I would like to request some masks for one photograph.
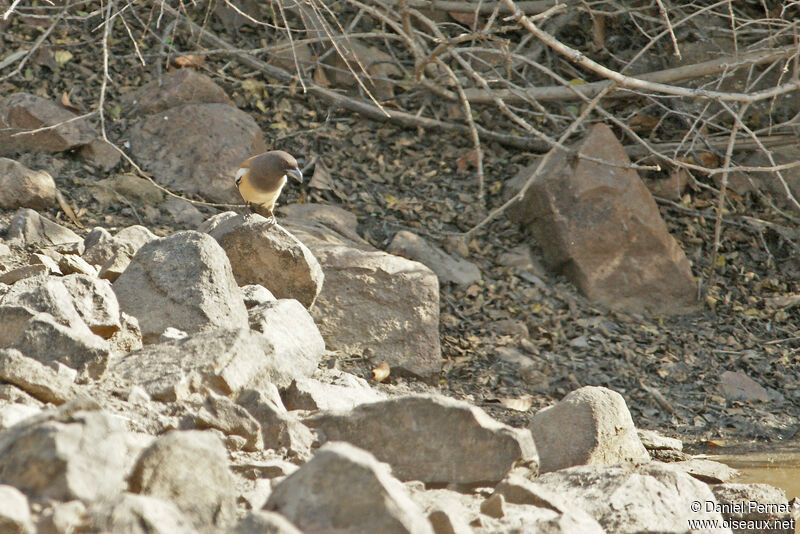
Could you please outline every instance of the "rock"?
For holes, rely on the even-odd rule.
[[[108,340],[113,352],[118,353],[126,354],[142,348],[142,338],[140,329],[136,318],[121,311],[120,318],[121,329]]]
[[[60,375],[55,371],[13,349],[0,349],[0,379],[16,385],[38,399],[47,403],[62,404],[74,398],[77,394],[72,381]]]
[[[171,198],[163,203],[161,207],[169,214],[174,222],[180,225],[185,225],[193,227],[197,227],[204,222],[205,216],[191,203],[181,199],[175,198]]]
[[[31,278],[49,274],[49,269],[45,266],[41,264],[32,264],[13,269],[0,275],[0,283],[11,285],[19,281],[27,278]]]
[[[376,402],[385,399],[384,395],[371,388],[367,381],[348,373],[333,369],[318,372],[314,378],[298,378],[291,383],[282,396],[287,410],[305,410],[309,411],[324,410],[348,410],[361,404]]]
[[[77,242],[81,241],[80,237],[72,231],[41,216],[33,210],[25,208],[21,208],[16,211],[8,228],[6,237],[9,242],[16,242],[21,245],[33,245],[41,247]]]
[[[73,303],[78,313],[92,332],[106,339],[110,338],[121,329],[119,304],[111,285],[108,281],[82,274],[72,274],[61,279],[72,298]]]
[[[282,223],[293,233],[295,228],[305,233],[311,233],[318,239],[324,240],[325,233],[333,233],[340,239],[357,248],[361,246],[373,250],[375,249],[357,233],[358,221],[354,214],[336,206],[325,204],[303,203],[301,204],[292,204],[280,207],[279,212],[286,217]]]
[[[195,416],[195,425],[201,429],[215,428],[227,435],[237,435],[245,438],[244,451],[255,451],[263,448],[263,442],[261,434],[261,426],[250,414],[247,410],[225,397],[209,393],[203,405]]]
[[[669,468],[669,464],[651,462],[643,465],[624,464],[612,466],[600,465],[577,466],[545,474],[530,482],[534,486],[550,491],[565,500],[571,507],[581,509],[594,518],[607,531],[621,534],[645,532],[686,532],[690,520],[722,521],[721,513],[705,511],[705,501],[715,502],[714,496],[706,485],[683,473]],[[691,530],[710,533],[731,532],[727,528]],[[695,513],[690,506],[694,500],[702,503],[700,511]]]
[[[744,534],[755,531],[794,534],[791,518],[792,506],[789,502],[784,491],[767,484],[742,484],[726,483],[712,486],[711,489],[719,505],[723,517],[728,521],[745,522],[737,527],[732,527],[732,531],[736,534]],[[765,528],[765,522],[770,522],[771,529]],[[748,525],[747,522],[761,522]]]
[[[211,78],[190,68],[184,68],[163,74],[159,80],[152,81],[137,89],[122,96],[120,100],[123,107],[123,113],[128,116],[137,116],[162,112],[171,108],[187,104],[208,104],[215,103],[233,105],[230,99],[222,88],[215,83]]]
[[[324,341],[316,325],[308,312],[301,303],[293,299],[281,299],[252,308],[249,312],[249,320],[251,329],[262,333],[272,344],[277,358],[283,361],[292,361],[292,367],[300,370],[299,374],[303,376],[309,376],[315,372],[325,350]]]
[[[16,487],[35,499],[50,499],[62,501],[77,499],[88,502],[112,497],[124,489],[126,476],[131,462],[128,453],[127,431],[121,419],[99,411],[99,406],[92,401],[74,400],[55,410],[31,417],[0,434],[0,480]]]
[[[337,440],[353,443],[375,455],[379,460],[390,464],[396,476],[402,480],[419,480],[428,484],[458,484],[472,486],[500,481],[516,463],[536,463],[537,457],[533,439],[527,430],[516,429],[500,423],[488,416],[484,411],[465,402],[438,396],[408,396],[358,406],[349,411],[323,413],[304,419],[305,423],[319,432],[321,442]]]
[[[628,461],[649,460],[649,455],[639,439],[630,414],[622,396],[612,390],[602,387],[586,386],[571,392],[556,404],[541,410],[534,416],[529,427],[537,446],[540,472],[545,473],[577,465],[592,464],[614,464]]]
[[[74,500],[62,503],[54,501],[50,507],[43,509],[37,522],[37,534],[69,534],[80,531],[87,528],[88,524],[88,519],[86,506],[80,500]]]
[[[42,362],[60,362],[94,379],[100,378],[106,370],[110,353],[110,346],[106,341],[92,333],[87,329],[83,331],[65,326],[55,321],[52,316],[46,313],[37,313],[25,323],[24,328],[12,346],[27,356]]]
[[[192,534],[196,532],[191,523],[172,502],[158,498],[144,495],[138,495],[126,492],[121,494],[113,500],[104,502],[90,510],[93,527],[99,531],[117,534]]]
[[[35,316],[37,312],[25,306],[0,305],[0,347],[8,347],[13,345],[19,339],[29,320]]]
[[[270,399],[268,395],[261,391],[252,389],[241,392],[237,399],[237,403],[245,408],[255,419],[260,425],[264,447],[276,450],[284,449],[291,457],[305,461],[311,456],[310,452],[312,444],[317,440],[311,431],[297,419],[295,415],[287,413],[284,407]]]
[[[374,97],[381,101],[391,100],[394,96],[394,83],[386,78],[402,78],[402,73],[397,66],[396,61],[393,57],[377,48],[364,45],[355,40],[351,40],[346,48],[342,48],[335,53],[328,55],[323,62],[323,68],[326,76],[336,87],[351,88],[357,88],[359,84],[353,73],[352,65],[361,65],[360,69],[365,69],[369,79],[369,90]]]
[[[170,431],[157,439],[142,452],[129,479],[129,485],[132,492],[164,499],[173,502],[198,530],[209,532],[213,527],[224,529],[232,527],[235,522],[235,502],[233,477],[228,468],[226,452],[220,440],[212,432],[192,431]]]
[[[281,513],[302,531],[310,534],[328,532],[433,533],[432,529],[419,508],[410,498],[404,487],[392,477],[386,466],[379,463],[371,454],[345,443],[329,443],[319,449],[314,458],[275,487],[264,509]]]
[[[608,166],[583,159],[573,158],[565,152],[557,152],[550,160],[545,171],[535,179],[523,199],[512,206],[508,212],[510,219],[527,226],[542,249],[546,261],[552,268],[565,274],[589,298],[615,310],[661,314],[682,313],[696,308],[696,286],[688,260],[678,244],[669,234],[652,197],[634,169],[623,167],[631,163],[624,150],[608,126],[597,123],[574,149],[582,154],[621,165]],[[535,170],[530,168],[520,174],[520,187]]]
[[[58,267],[64,275],[75,274],[81,274],[93,277],[98,277],[98,270],[79,256],[70,254],[64,254],[59,260]]]
[[[67,326],[79,333],[88,333],[89,329],[74,305],[72,296],[60,277],[49,276],[45,277],[28,279],[15,283],[0,300],[0,306],[21,306],[33,311],[47,313],[62,325]]]
[[[501,518],[505,515],[504,510],[505,500],[502,494],[495,493],[480,504],[481,513],[494,518]]]
[[[32,170],[13,160],[0,157],[0,208],[11,210],[19,208],[45,209],[50,207],[55,203],[56,187],[53,178],[46,172]]]
[[[62,273],[57,263],[54,259],[47,255],[43,254],[34,253],[29,256],[29,260],[31,264],[39,264],[44,265],[47,269],[47,274],[62,275]],[[61,256],[57,252],[51,251],[50,253],[54,255]]]
[[[303,534],[294,525],[281,515],[273,512],[257,511],[252,511],[239,522],[233,532],[233,534]]]
[[[434,271],[442,283],[453,283],[463,286],[467,286],[481,279],[481,272],[475,264],[467,260],[451,256],[439,248],[430,244],[421,237],[411,232],[403,230],[397,233],[387,248],[388,252],[422,263]]]
[[[683,446],[681,440],[664,436],[655,431],[642,429],[637,429],[637,433],[643,446],[649,451],[652,450],[671,450],[682,451]]]
[[[0,130],[0,157],[22,152],[62,152],[89,143],[96,135],[86,119],[72,120],[78,116],[52,101],[29,93],[17,92],[0,100],[0,124],[4,124],[4,130]],[[16,133],[55,126],[32,134],[13,136]]]
[[[187,104],[148,116],[135,124],[128,132],[133,156],[161,185],[183,193],[198,194],[214,202],[241,202],[233,180],[236,171],[242,162],[252,155],[266,151],[263,135],[256,122],[246,113],[234,107],[223,104]]]
[[[93,197],[103,209],[117,206],[123,201],[139,206],[157,205],[163,201],[164,193],[148,180],[131,173],[121,173],[93,183],[89,186]]]
[[[716,484],[728,482],[732,480],[740,475],[739,471],[730,467],[724,463],[708,460],[696,458],[691,458],[684,461],[678,461],[668,464],[672,468],[688,474],[699,480],[708,484]]]
[[[262,387],[269,382],[283,387],[288,386],[294,378],[311,375],[304,362],[298,367],[295,363],[276,354],[275,348],[265,336],[245,329],[223,329],[205,332],[186,338],[144,347],[114,362],[111,370],[128,382],[142,386],[152,398],[163,401],[172,401],[185,399],[191,391],[199,391],[206,388],[224,395],[234,395],[248,387]]]
[[[279,299],[289,298],[299,300],[307,309],[313,305],[323,285],[323,272],[317,260],[306,246],[279,225],[270,223],[260,215],[254,214],[246,219],[232,212],[228,212],[213,217],[203,224],[200,231],[206,231],[219,242],[230,260],[237,283],[241,285],[258,284],[268,289]]]
[[[14,487],[6,485],[0,485],[0,532],[7,534],[33,534],[35,530],[31,519],[28,501],[24,494]]]
[[[88,262],[95,265],[105,265],[122,251],[128,260],[145,244],[158,238],[146,228],[139,225],[135,225],[119,230],[114,237],[104,228],[94,227],[84,240],[85,250],[82,256]]]
[[[113,286],[122,310],[138,319],[144,342],[154,342],[168,325],[192,333],[217,327],[234,328],[247,325],[247,312],[239,289],[234,279],[230,264],[221,247],[207,235],[191,230],[148,242],[138,250],[127,269],[119,277]]]
[[[347,354],[373,356],[380,361],[386,361],[395,373],[412,375],[431,382],[438,379],[442,364],[439,334],[439,293],[438,280],[433,272],[422,264],[378,251],[369,251],[317,241],[307,243],[320,262],[325,276],[325,284],[311,312],[317,323],[329,349],[341,351]]]
[[[9,428],[21,421],[41,412],[41,409],[35,406],[18,403],[14,403],[12,404],[0,404],[0,432]]]
[[[766,389],[754,380],[741,372],[725,371],[720,377],[719,388],[725,397],[730,400],[753,401],[770,401],[770,396]]]
[[[105,172],[108,172],[118,165],[121,158],[120,152],[101,137],[97,137],[81,147],[79,153],[80,157],[89,164]]]
[[[240,287],[243,297],[245,305],[248,310],[256,306],[276,301],[277,300],[272,293],[261,285],[245,285]]]

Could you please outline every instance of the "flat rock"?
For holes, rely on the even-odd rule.
[[[79,499],[90,502],[111,497],[125,489],[125,477],[131,463],[128,446],[127,431],[121,419],[102,412],[93,401],[74,400],[57,409],[31,417],[0,434],[0,479],[37,499],[51,499],[61,501]]]
[[[126,492],[121,494],[112,500],[102,502],[88,511],[92,526],[99,531],[117,534],[194,534],[196,530],[175,504],[167,500],[145,495],[138,495]]]
[[[0,100],[0,124],[4,124],[4,129],[0,131],[0,155],[6,156],[21,152],[62,152],[88,143],[97,136],[86,119],[74,120],[77,115],[48,99],[24,92],[17,92]],[[56,126],[31,134],[13,136],[17,133],[52,126]]]
[[[212,330],[181,339],[144,347],[114,362],[111,370],[129,383],[140,385],[154,400],[173,401],[186,398],[191,391],[198,391],[204,387],[225,395],[233,395],[248,387],[259,387],[270,382],[285,388],[297,377],[308,376],[313,372],[304,362],[299,367],[291,360],[280,357],[269,339],[259,333],[244,328]]]
[[[56,188],[54,180],[47,172],[32,170],[13,160],[5,158],[0,158],[0,208],[12,210],[19,208],[46,209],[52,206],[55,202]]]
[[[210,532],[215,528],[225,529],[234,526],[236,509],[233,476],[229,470],[226,451],[221,441],[212,432],[194,431],[170,431],[155,440],[140,456],[129,479],[129,487],[132,492],[164,499],[174,503],[200,532]]]
[[[249,513],[240,521],[232,532],[235,534],[303,534],[293,524],[280,514],[273,512],[268,512],[257,510]]]
[[[33,534],[35,530],[31,519],[28,501],[25,495],[16,488],[8,485],[0,485],[0,532],[7,534]]]
[[[530,428],[539,453],[540,472],[545,473],[577,465],[592,464],[613,464],[629,461],[646,461],[650,459],[638,436],[624,399],[620,394],[603,387],[585,386],[570,393],[557,403],[536,413],[531,422]]]
[[[657,432],[651,430],[641,429],[637,429],[637,433],[643,445],[648,451],[653,450],[668,450],[683,451],[683,445],[681,440],[664,436]]]
[[[684,472],[703,482],[710,484],[716,484],[730,482],[741,474],[736,470],[723,463],[705,459],[695,458],[691,458],[686,460],[668,463],[671,468]]]
[[[353,443],[375,455],[378,459],[391,465],[396,476],[402,480],[417,480],[432,484],[459,484],[472,486],[500,481],[516,463],[536,464],[537,460],[536,447],[529,431],[510,427],[493,419],[482,410],[467,403],[440,396],[408,396],[358,406],[347,412],[325,412],[306,418],[304,422],[319,432],[321,441],[345,441]]]
[[[388,252],[422,263],[434,271],[442,283],[454,283],[461,286],[467,286],[481,279],[480,269],[473,263],[464,259],[451,256],[441,249],[429,243],[419,235],[403,230],[396,234],[387,248]]]
[[[110,338],[121,329],[119,303],[109,281],[83,274],[73,274],[64,276],[61,280],[72,298],[73,305],[83,320],[92,332],[106,339]]]
[[[233,105],[230,99],[222,88],[209,77],[190,68],[184,68],[163,74],[160,79],[148,83],[141,87],[122,96],[120,100],[123,107],[123,113],[128,116],[136,116],[157,113],[179,106],[187,104],[208,104],[215,103]]]
[[[182,193],[199,194],[213,202],[240,202],[241,198],[232,179],[241,163],[252,155],[266,151],[263,135],[255,120],[246,113],[234,107],[224,104],[187,104],[150,115],[136,123],[128,132],[133,156],[161,185]]]
[[[333,369],[320,370],[311,378],[297,378],[287,387],[282,396],[285,405],[288,410],[348,410],[362,404],[376,402],[385,399],[385,395],[371,388],[368,382],[362,378],[345,372]]]
[[[276,486],[265,506],[265,510],[276,511],[286,517],[301,530],[309,534],[330,532],[351,533],[369,532],[433,534],[433,530],[421,510],[410,498],[407,491],[390,473],[389,469],[367,452],[345,443],[329,443],[322,447],[311,460]]]
[[[607,531],[621,534],[646,532],[675,533],[687,533],[689,520],[705,520],[722,522],[723,518],[719,512],[705,511],[705,501],[717,502],[708,486],[682,472],[669,468],[669,464],[651,462],[642,465],[626,464],[612,466],[602,465],[576,466],[542,475],[529,483],[560,496],[573,507],[581,509],[589,514]],[[731,533],[730,529],[724,528],[691,530],[692,532],[719,533]],[[703,503],[699,512],[692,511],[691,505],[694,500]]]
[[[628,168],[630,161],[623,148],[608,126],[596,123],[589,131],[587,137],[572,147],[581,154],[620,165],[608,166],[584,159],[574,158],[560,151],[550,158],[547,167],[532,183],[522,200],[513,205],[508,212],[510,219],[527,226],[542,249],[545,260],[551,268],[564,274],[590,299],[616,310],[662,314],[681,313],[696,309],[696,286],[689,263],[682,249],[669,233],[653,198],[635,170]],[[535,169],[529,168],[519,175],[521,187]]]
[[[233,276],[230,263],[223,250],[212,237],[198,232],[187,231],[151,241],[140,248],[133,257],[130,264],[114,283],[113,287],[118,299],[121,310],[136,317],[145,343],[156,341],[165,328],[171,326],[190,333],[220,327],[234,328],[248,325],[247,313],[240,291]]]
[[[766,389],[760,384],[748,376],[740,372],[726,371],[721,374],[719,381],[719,388],[722,394],[729,400],[752,401],[770,401],[770,396]]]
[[[200,231],[206,231],[218,241],[230,259],[238,285],[258,284],[264,286],[278,299],[289,298],[299,300],[307,309],[313,305],[323,285],[324,275],[319,263],[309,249],[295,237],[279,225],[271,223],[256,213],[246,219],[232,212],[227,212],[213,217],[201,226]]]
[[[21,245],[33,245],[43,247],[78,242],[83,240],[72,231],[41,216],[36,212],[27,208],[20,208],[15,213],[8,228],[6,237],[9,242],[15,242]]]
[[[0,275],[0,283],[10,285],[14,284],[19,281],[27,278],[31,278],[49,274],[49,270],[45,265],[39,264],[32,264],[12,269]]]
[[[308,203],[292,204],[279,207],[278,211],[282,216],[282,221],[292,232],[296,227],[304,232],[316,233],[317,238],[324,238],[325,233],[333,234],[355,246],[363,246],[373,250],[373,247],[359,235],[357,230],[358,222],[356,215],[339,207],[327,204]],[[315,232],[315,229],[323,229],[320,233]]]
[[[36,398],[47,403],[62,404],[76,397],[77,393],[71,380],[37,361],[24,355],[15,349],[0,349],[0,379],[16,385]]]

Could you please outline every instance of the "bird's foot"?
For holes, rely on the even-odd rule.
[[[274,214],[275,213],[270,213],[269,217],[266,218],[266,222],[271,226],[276,224],[277,222],[276,218]]]

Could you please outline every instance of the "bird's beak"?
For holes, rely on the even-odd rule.
[[[291,175],[297,180],[302,183],[303,181],[303,176],[302,172],[298,169],[291,169],[287,171],[287,174]]]

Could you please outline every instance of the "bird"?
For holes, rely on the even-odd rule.
[[[266,216],[270,222],[275,223],[274,208],[276,201],[287,182],[287,176],[291,176],[302,183],[303,175],[295,158],[285,151],[276,150],[263,153],[252,157],[243,162],[236,173],[235,182],[239,192],[246,204],[248,209],[245,218],[249,217],[253,211]]]

